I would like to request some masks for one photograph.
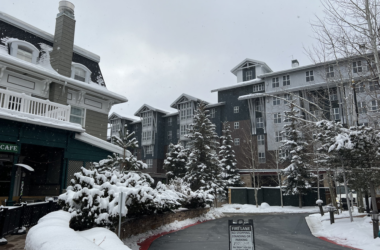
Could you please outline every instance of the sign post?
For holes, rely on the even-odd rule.
[[[229,249],[232,250],[255,250],[254,229],[253,221],[251,218],[246,224],[243,219],[239,219],[235,224],[232,219],[228,221],[229,241]]]

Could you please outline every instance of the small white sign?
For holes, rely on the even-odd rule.
[[[230,228],[230,234],[231,250],[254,250],[253,239],[253,234],[252,225],[231,225]]]

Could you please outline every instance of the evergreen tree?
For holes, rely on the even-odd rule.
[[[192,141],[190,141],[188,162],[186,167],[187,171],[185,177],[185,181],[189,182],[193,191],[200,189],[206,190],[215,195],[219,193],[225,193],[225,182],[223,179],[223,175],[217,155],[216,151],[219,144],[217,141],[218,137],[215,131],[215,126],[208,118],[209,116],[205,113],[209,112],[205,108],[206,104],[202,102],[198,104],[198,107],[196,111],[195,109],[194,122],[189,129],[187,137]]]
[[[234,150],[232,148],[233,143],[230,128],[229,122],[223,122],[223,136],[219,138],[222,140],[222,145],[219,149],[220,166],[223,172],[223,178],[226,182],[227,186],[239,187],[244,184],[241,180],[238,172],[236,167],[237,163]]]
[[[170,143],[169,148],[170,152],[165,155],[167,156],[164,162],[164,169],[165,169],[167,173],[166,174],[170,180],[175,177],[183,178],[185,176],[186,170],[186,166],[188,158],[187,153],[188,155],[188,150],[187,150],[179,143],[175,145],[171,144]]]
[[[285,194],[290,195],[290,194],[294,195],[299,194],[299,207],[302,207],[302,195],[306,194],[308,190],[311,186],[309,183],[310,176],[307,170],[308,166],[305,160],[306,150],[307,143],[302,141],[301,134],[298,129],[299,123],[299,111],[295,109],[293,101],[290,105],[290,111],[285,111],[285,116],[290,120],[290,124],[285,125],[282,133],[285,139],[282,142],[282,150],[289,151],[290,160],[291,164],[282,171],[282,174],[286,177],[285,182]]]

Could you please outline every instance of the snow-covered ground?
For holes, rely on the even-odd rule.
[[[222,205],[222,207],[216,209],[219,211],[225,213],[314,213],[319,212],[319,208],[316,206],[311,206],[300,208],[299,207],[287,206],[282,207],[280,206],[270,206],[270,205],[266,203],[264,203],[260,204],[257,209],[255,205],[243,204],[245,205],[239,204],[226,204]]]
[[[162,226],[154,230],[141,234],[133,236],[129,238],[123,240],[124,243],[133,250],[139,250],[140,248],[141,247],[137,244],[141,242],[142,242],[152,236],[157,235],[175,230],[179,230],[189,225],[196,224],[194,223],[201,222],[211,220],[223,217],[223,213],[222,213],[217,209],[211,209],[209,212],[199,217],[188,219],[181,221],[176,221],[172,223]]]
[[[25,250],[52,250],[50,249],[59,250],[84,250],[82,249],[91,250],[131,250],[123,244],[116,234],[105,228],[93,228],[89,230],[79,232],[75,231],[69,227],[69,222],[71,217],[70,213],[63,211],[57,211],[48,214],[40,219],[37,225],[31,228],[28,233],[26,238],[25,245]]]
[[[349,215],[348,211],[344,211],[343,214],[335,215],[335,223],[330,225],[329,215],[327,212],[323,217],[319,214],[313,214],[306,218],[306,220],[313,235],[317,237],[324,237],[332,241],[343,245],[365,250],[369,250],[380,249],[380,238],[374,239],[373,236],[373,227],[371,218],[366,216],[362,217],[364,214],[359,214],[356,210],[353,214],[353,216],[362,216],[360,217],[354,217],[354,221],[350,223]]]

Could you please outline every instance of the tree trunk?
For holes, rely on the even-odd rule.
[[[365,193],[365,197],[366,209],[366,213],[369,213],[370,212],[369,203],[368,191],[366,189]]]
[[[372,181],[370,181],[370,188],[371,196],[372,210],[374,213],[378,213],[378,211],[376,199],[376,192],[375,187]]]
[[[334,187],[332,177],[331,179],[332,174],[331,171],[329,171],[325,174],[327,174],[327,180],[330,193],[331,202],[333,206],[337,208],[337,212],[338,210],[336,199],[336,195]]]
[[[255,187],[254,191],[255,189],[255,198],[256,204],[256,208],[258,208],[258,200],[257,193],[258,195],[258,191]]]
[[[299,208],[302,208],[302,195],[303,194],[299,193]]]

